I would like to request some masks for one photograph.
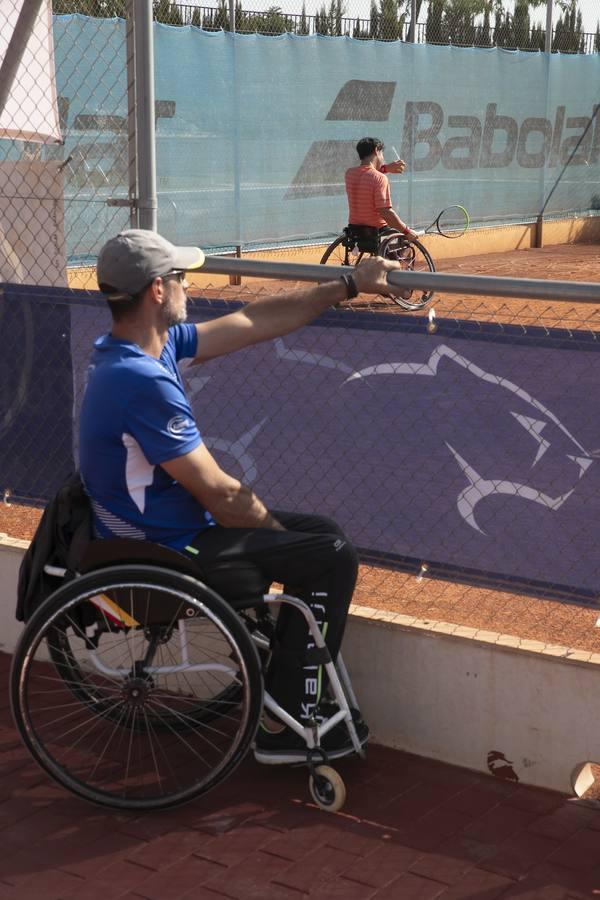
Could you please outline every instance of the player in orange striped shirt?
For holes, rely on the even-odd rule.
[[[405,224],[392,207],[389,181],[385,173],[403,173],[406,167],[403,160],[386,164],[383,157],[384,143],[377,138],[367,137],[357,142],[356,149],[360,159],[360,164],[347,170],[345,176],[345,181],[349,210],[349,224],[351,228],[367,231],[376,228],[381,235],[390,230],[399,231],[405,234],[409,240],[417,237],[416,233]]]

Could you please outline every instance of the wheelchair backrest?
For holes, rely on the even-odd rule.
[[[375,254],[378,252],[379,238],[379,228],[368,226],[348,225],[344,230],[347,240],[347,245],[350,250],[356,245],[361,252]]]

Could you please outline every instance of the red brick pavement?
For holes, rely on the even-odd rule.
[[[370,747],[367,761],[349,760],[336,763],[348,786],[348,801],[342,813],[331,816],[310,804],[305,769],[260,767],[250,758],[213,794],[171,812],[141,816],[111,813],[75,798],[50,782],[30,759],[12,726],[6,690],[0,692],[0,900],[180,900],[254,900],[435,900],[574,900],[600,896],[600,812],[551,792],[528,788],[377,746]],[[0,676],[6,685],[7,658],[0,657]]]

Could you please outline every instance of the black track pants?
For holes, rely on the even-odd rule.
[[[337,656],[342,640],[348,611],[357,577],[358,557],[354,548],[333,520],[320,516],[274,510],[271,514],[285,527],[285,531],[261,529],[234,529],[217,526],[200,533],[192,543],[189,553],[198,564],[207,583],[211,584],[211,563],[221,567],[217,589],[227,598],[245,593],[238,571],[231,571],[231,590],[224,589],[222,564],[227,561],[244,561],[252,564],[267,586],[274,581],[283,584],[285,592],[303,599],[312,609],[333,659]],[[267,689],[281,706],[297,718],[306,719],[312,715],[325,683],[320,666],[307,664],[306,653],[312,644],[303,615],[289,605],[282,604],[278,620],[271,664],[267,676]]]

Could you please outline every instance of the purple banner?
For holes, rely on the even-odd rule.
[[[70,439],[73,403],[73,386],[69,340],[70,316],[63,289],[48,292],[32,286],[3,284],[0,294],[0,320],[5,346],[0,361],[0,492],[17,503],[25,501],[44,502],[53,494],[58,486],[74,468]]]
[[[196,367],[184,364],[184,377],[201,433],[222,467],[251,485],[269,506],[325,513],[338,520],[365,555],[399,567],[423,563],[493,584],[541,585],[595,594],[600,583],[600,556],[596,547],[600,521],[600,353],[596,335],[463,322],[440,322],[436,334],[427,333],[423,319],[334,310],[293,335]],[[72,332],[77,397],[81,394],[92,337],[109,327],[103,310],[72,307]],[[226,305],[196,301],[191,308],[191,321],[223,313]]]

